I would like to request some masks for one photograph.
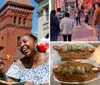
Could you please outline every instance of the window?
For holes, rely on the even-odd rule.
[[[14,24],[16,24],[16,18],[18,17],[14,16]]]
[[[24,18],[23,23],[24,26],[26,23],[26,18]]]
[[[2,36],[2,41],[4,39]]]
[[[21,16],[19,19],[19,26],[21,23]]]

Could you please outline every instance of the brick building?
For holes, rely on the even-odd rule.
[[[6,57],[7,53],[8,54],[11,56],[11,60],[10,61],[6,61],[6,63],[5,70],[9,69],[8,68],[11,64],[13,61],[15,55],[16,57],[17,51],[17,44],[18,38],[22,35],[27,33],[31,33],[32,23],[32,16],[34,7],[33,6],[30,2],[29,0],[5,0],[5,2],[1,8],[0,11],[0,46],[3,46],[4,48],[4,49],[0,51],[0,56]]]
[[[76,7],[76,3],[78,3],[78,7],[80,8],[83,3],[85,5],[83,6],[87,9],[91,9],[95,3],[100,2],[100,0],[51,0],[51,4],[50,8],[51,6],[50,10],[55,9],[56,11],[58,7],[59,9],[59,6],[62,10],[66,10],[66,6],[67,7],[69,11],[71,6],[72,8],[73,6]]]
[[[100,2],[100,0],[84,0],[84,4],[85,8],[90,9],[92,8],[95,3]]]

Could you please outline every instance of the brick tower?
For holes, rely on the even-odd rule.
[[[32,16],[34,7],[32,5],[29,0],[5,0],[5,2],[0,10],[0,46],[2,46],[5,48],[1,51],[0,52],[0,56],[6,57],[7,53],[8,54],[11,56],[11,60],[6,62],[5,70],[7,70],[9,66],[10,66],[13,61],[13,57],[16,56],[17,48],[17,43],[19,36],[20,36],[27,33],[31,33],[32,23]]]

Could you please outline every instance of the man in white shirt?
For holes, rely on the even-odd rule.
[[[60,27],[60,32],[61,30],[60,34],[64,36],[63,37],[64,41],[71,41],[72,40],[72,36],[74,24],[74,20],[70,18],[70,14],[69,13],[65,13],[65,17],[61,20]]]

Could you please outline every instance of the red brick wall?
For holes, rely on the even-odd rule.
[[[4,49],[0,51],[0,56],[5,57],[6,57],[7,53],[8,54],[11,56],[11,60],[10,61],[6,61],[5,70],[6,71],[7,71],[9,67],[12,63],[13,61],[13,59],[16,55],[17,49],[17,42],[18,36],[29,33],[31,33],[32,21],[32,14],[30,13],[25,13],[13,10],[8,10],[1,16],[0,17],[0,46],[3,46],[4,48]],[[23,19],[26,18],[26,23],[27,23],[24,27],[23,24]],[[15,14],[17,18],[16,23],[17,24],[12,23],[14,22],[14,18]],[[20,16],[22,20],[21,19],[21,23],[19,26],[18,22]]]
[[[7,53],[8,54],[11,56],[11,60],[6,62],[5,70],[7,70],[12,63],[13,61],[13,57],[16,56],[17,48],[17,42],[18,36],[28,33],[31,33],[31,28],[23,28],[25,27],[21,28],[23,27],[20,28],[8,26],[7,26],[3,29],[5,30],[0,31],[0,45],[3,45],[1,46],[6,47],[1,51],[0,52],[0,56],[6,57]],[[3,40],[2,38],[3,36]]]
[[[0,17],[0,31],[2,27],[8,24],[15,24],[13,23],[14,19],[14,15],[15,16],[17,17],[16,24],[17,25],[18,25],[19,19],[20,16],[21,18],[21,24],[19,24],[23,26],[23,19],[26,18],[26,24],[27,22],[26,26],[31,27],[32,27],[32,14],[30,13],[24,13],[17,11],[13,10],[9,10],[7,11],[1,16]]]

